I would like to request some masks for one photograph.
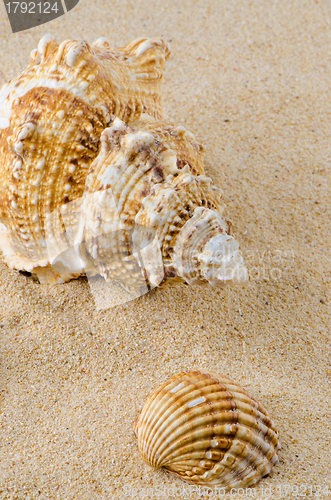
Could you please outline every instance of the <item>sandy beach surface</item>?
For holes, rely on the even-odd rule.
[[[60,42],[66,39],[84,39],[90,43],[104,35],[116,46],[122,46],[139,37],[161,37],[170,42],[172,53],[165,69],[163,92],[167,113],[175,123],[189,128],[206,147],[206,172],[223,191],[229,217],[251,277],[246,285],[218,290],[211,287],[185,286],[157,289],[130,302],[102,310],[86,277],[61,285],[43,285],[7,267],[0,258],[0,500],[18,499],[105,500],[130,498],[173,499],[218,498],[208,492],[190,491],[185,482],[161,470],[154,470],[140,459],[132,425],[150,392],[169,377],[182,370],[200,367],[223,373],[241,384],[267,408],[279,431],[282,446],[279,463],[270,477],[263,479],[251,494],[244,492],[223,495],[219,498],[331,499],[330,290],[330,226],[331,12],[328,0],[203,0],[172,2],[81,0],[78,6],[62,18],[21,33],[11,34],[3,3],[0,7],[0,69],[9,81],[27,66],[29,54],[44,34],[49,33]]]

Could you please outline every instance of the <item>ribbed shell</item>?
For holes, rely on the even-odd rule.
[[[227,488],[241,488],[255,485],[262,477],[270,473],[273,467],[279,461],[276,452],[280,447],[278,440],[278,433],[266,410],[242,388],[226,377],[209,372],[196,370],[188,373],[183,372],[171,378],[150,395],[135,423],[134,429],[137,437],[139,450],[144,460],[154,467],[162,467],[192,483],[210,487],[217,486]]]

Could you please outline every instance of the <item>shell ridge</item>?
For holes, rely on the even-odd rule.
[[[163,387],[158,389],[151,397],[152,404],[150,405],[148,402],[142,413],[143,420],[140,424],[144,424],[146,432],[142,436],[143,441],[144,439],[145,444],[150,446],[150,442],[146,440],[146,434],[149,432],[152,436],[152,431],[156,433],[158,422],[154,418],[154,421],[152,420],[153,416],[153,411],[157,414],[158,407],[159,409],[165,401],[168,406],[163,410],[163,414],[167,414],[169,408],[174,405],[179,398],[178,390],[176,392],[178,397],[169,397],[169,393],[178,386],[177,381],[178,377],[182,380],[183,387],[181,389],[181,395],[184,394],[190,390],[192,384],[191,380],[195,381],[199,381],[200,379],[205,380],[207,377],[197,372],[197,377],[186,380],[185,373],[181,374],[168,384]],[[178,407],[181,403],[177,403]]]
[[[162,462],[166,460],[168,462],[182,453],[190,450],[197,446],[196,442],[192,443],[192,433],[197,438],[199,438],[199,446],[203,447],[205,444],[210,442],[207,438],[214,438],[218,435],[234,437],[237,430],[236,419],[234,416],[233,422],[227,421],[223,424],[218,425],[214,424],[209,427],[195,428],[193,433],[189,428],[186,434],[179,436],[179,439],[174,441],[162,455],[160,459]]]
[[[155,398],[163,391],[164,391],[170,387],[173,388],[177,386],[178,384],[177,380],[180,379],[185,372],[181,372],[181,373],[169,380],[168,380],[158,387],[147,399],[143,409],[140,414],[136,421],[135,426],[135,433],[138,426],[138,422],[139,423],[143,424],[145,421],[146,416],[147,416],[152,404],[153,404]]]
[[[155,394],[155,406],[151,408],[150,406],[148,409],[150,411],[157,411],[158,407],[164,404],[166,399],[166,407],[163,406],[163,422],[159,422],[155,421],[153,425],[149,427],[149,432],[153,431],[156,437],[157,433],[162,433],[162,428],[168,424],[167,417],[172,415],[174,411],[174,407],[179,408],[179,411],[182,413],[186,412],[187,408],[183,404],[190,400],[192,396],[190,393],[192,387],[192,383],[183,379],[183,384],[188,383],[182,387],[174,393],[169,396],[169,392],[171,392],[174,387],[166,393],[165,392],[163,396],[160,400]],[[195,390],[195,394],[199,395],[199,389],[210,382],[204,378],[196,383],[197,387]],[[145,419],[144,423],[147,425],[147,421]],[[189,397],[184,398],[188,393]],[[178,412],[175,412],[176,417]]]
[[[187,427],[193,419],[201,415],[203,419],[205,411],[214,411],[213,406],[209,404],[210,402],[206,400],[206,404],[202,404],[193,408],[189,408],[185,406],[186,402],[181,398],[177,400],[164,411],[162,421],[158,427],[154,427],[153,431],[158,431],[158,440],[154,442],[155,448],[159,454],[160,450],[158,447],[158,443],[163,441],[172,432],[175,427],[176,431],[175,435],[181,436],[185,432]],[[222,397],[229,397],[229,393],[224,392]],[[233,403],[228,403],[229,407],[233,408]],[[218,391],[215,397],[219,397],[220,393]],[[175,420],[172,424],[168,421]]]
[[[236,400],[236,406],[233,405],[233,400],[227,401],[223,401],[223,398],[228,396],[229,393],[223,393],[218,392],[213,394],[215,401],[211,402],[207,401],[208,406],[206,405],[202,405],[188,411],[181,411],[180,407],[171,414],[168,409],[163,415],[164,421],[158,430],[159,434],[158,440],[155,444],[156,449],[158,446],[158,442],[166,439],[166,438],[176,427],[178,436],[182,425],[189,424],[191,420],[198,416],[203,415],[208,411],[213,413],[215,420],[219,418],[216,416],[230,410],[238,412],[238,418],[241,420],[242,413],[247,413],[247,415],[251,415],[251,410],[249,404],[243,404],[236,398],[236,394],[233,392],[233,396]],[[264,416],[261,412],[255,411],[254,416],[257,417],[263,421]],[[272,427],[269,432],[271,433],[273,440],[275,433]],[[269,418],[266,422],[270,427],[273,425]],[[170,418],[169,415],[172,415],[172,420],[176,420],[171,423],[169,422]],[[220,398],[221,393],[222,394],[222,398]]]
[[[162,420],[151,429],[154,433],[154,439],[148,442],[149,446],[153,448],[155,454],[161,455],[166,444],[166,438],[175,426],[174,423],[169,425],[169,419],[176,419],[176,429],[172,436],[175,440],[178,436],[181,440],[188,431],[189,434],[192,430],[201,426],[199,418],[201,416],[201,422],[203,422],[205,411],[211,411],[211,406],[206,398],[203,396],[203,404],[199,404],[192,409],[186,404],[190,399],[194,401],[199,393],[199,387],[193,392],[191,392],[190,397],[180,397],[172,404],[165,409],[162,416]],[[209,386],[210,391],[219,391],[218,390],[217,386]],[[231,394],[227,392],[224,392],[223,397],[231,398]],[[189,422],[195,418],[197,418],[193,427]],[[219,392],[217,392],[215,397],[219,396]],[[233,404],[229,405],[234,408]],[[234,416],[233,412],[230,416]],[[165,428],[167,432],[163,432]],[[162,447],[162,439],[164,443]],[[180,420],[177,419],[180,415]]]

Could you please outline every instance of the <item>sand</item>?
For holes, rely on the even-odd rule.
[[[27,65],[29,54],[43,34],[50,33],[60,41],[70,38],[92,40],[107,35],[113,44],[121,46],[140,36],[160,36],[171,42],[172,54],[165,69],[164,96],[169,117],[190,129],[206,147],[206,171],[223,191],[228,214],[233,223],[233,233],[239,241],[251,278],[245,286],[218,290],[196,286],[157,289],[124,305],[98,310],[86,277],[61,285],[42,285],[0,263],[1,432],[0,445],[0,499],[50,499],[79,500],[139,498],[178,498],[182,500],[199,498],[199,492],[190,492],[181,480],[141,462],[131,425],[150,392],[174,373],[196,367],[208,368],[230,376],[250,391],[269,411],[279,430],[282,447],[279,466],[253,490],[255,498],[327,498],[331,495],[330,298],[330,165],[331,39],[329,2],[324,0],[234,1],[203,0],[171,2],[81,0],[78,6],[63,18],[13,36],[2,4],[0,8],[0,68],[9,80]],[[249,498],[247,491],[218,498]],[[217,498],[205,492],[204,498]]]

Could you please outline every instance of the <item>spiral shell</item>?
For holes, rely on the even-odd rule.
[[[158,132],[162,124],[156,124],[155,129],[149,128],[149,132],[133,129],[116,118],[111,126],[102,133],[100,154],[92,164],[86,183],[86,200],[82,207],[85,243],[94,265],[105,278],[121,280],[128,288],[138,282],[137,275],[147,279],[152,285],[157,286],[165,279],[184,280],[190,283],[209,282],[215,284],[246,277],[236,241],[228,234],[229,225],[221,216],[223,205],[221,201],[222,193],[205,175],[193,175],[189,161],[192,156],[192,138],[183,135],[178,143],[173,139],[171,150],[166,141],[160,142]],[[149,249],[148,259],[140,263],[129,258],[134,253],[134,249],[139,250]],[[185,167],[179,169],[178,157],[185,157]],[[216,242],[217,257],[212,246],[216,238]],[[199,147],[195,153],[197,159],[201,153]],[[129,260],[129,265],[125,266],[125,254]]]
[[[188,373],[183,372],[169,379],[150,395],[134,425],[139,450],[144,460],[155,468],[162,467],[189,482],[210,487],[237,488],[255,485],[262,477],[268,475],[278,460],[276,452],[280,447],[278,440],[278,434],[266,410],[242,388],[226,377],[209,372],[196,370]]]
[[[209,283],[214,286],[247,281],[247,273],[237,243],[230,234],[230,223],[222,217],[222,193],[204,173],[203,148],[189,131],[165,121],[162,107],[161,84],[164,63],[169,55],[168,45],[160,39],[139,39],[123,48],[110,48],[109,42],[102,38],[90,46],[85,42],[68,40],[60,44],[47,35],[39,42],[38,49],[31,54],[32,61],[19,77],[4,85],[0,93],[0,248],[9,267],[35,273],[42,283],[64,282],[84,274],[101,274],[105,279],[118,281],[128,290],[136,290],[147,286],[161,286],[166,282]]]

